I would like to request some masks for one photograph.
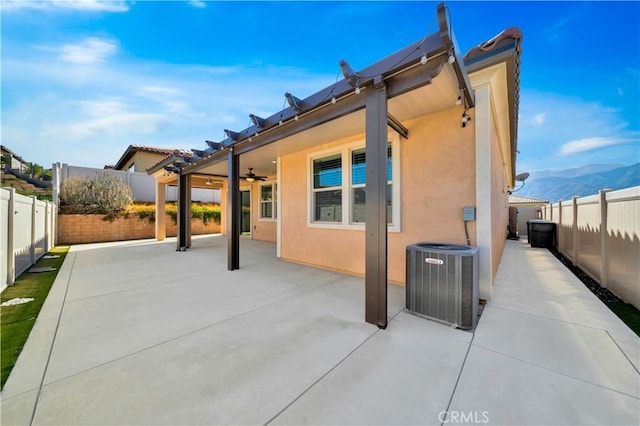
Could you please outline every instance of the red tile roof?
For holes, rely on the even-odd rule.
[[[192,151],[180,149],[155,147],[143,145],[130,145],[127,149],[117,162],[113,167],[114,169],[118,170],[122,169],[135,153],[140,152],[145,152],[159,154],[163,155],[162,159],[163,159],[174,154],[181,155],[192,155]]]
[[[464,62],[472,60],[479,56],[481,56],[488,52],[495,50],[506,45],[511,45],[512,40],[516,40],[516,50],[518,58],[518,65],[520,61],[522,33],[520,29],[516,27],[511,27],[502,31],[501,33],[471,49],[464,55]]]
[[[508,202],[513,205],[541,205],[546,204],[550,201],[536,198],[533,197],[521,196],[510,194]]]

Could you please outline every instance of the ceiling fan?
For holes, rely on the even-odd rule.
[[[262,181],[266,180],[267,176],[257,176],[257,175],[253,173],[253,169],[254,168],[250,167],[248,169],[248,173],[244,176],[240,176],[240,178],[246,180],[247,182]]]

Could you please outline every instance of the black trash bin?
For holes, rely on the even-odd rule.
[[[556,248],[557,243],[556,234],[556,223],[544,220],[531,220],[527,222],[527,228],[528,238],[531,247]]]

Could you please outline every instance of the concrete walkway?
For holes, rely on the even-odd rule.
[[[144,241],[76,246],[71,249],[20,358],[2,394],[2,425],[19,424],[416,424],[640,424],[640,340],[545,249],[532,249],[524,243],[508,241],[498,274],[493,300],[485,308],[475,333],[458,330],[404,312],[404,288],[389,287],[389,326],[385,331],[364,323],[364,279],[276,260],[274,244],[241,240],[241,270],[226,271],[226,240],[222,237],[194,238],[194,246],[187,252],[175,252],[175,241]]]

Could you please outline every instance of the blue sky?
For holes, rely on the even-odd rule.
[[[101,1],[85,0],[17,1],[1,0],[2,117],[2,143],[27,160],[49,167],[54,162],[96,167],[115,163],[130,143],[175,148],[205,148],[204,139],[223,140],[223,129],[241,130],[249,125],[249,113],[266,117],[282,109],[285,91],[302,98],[335,82],[340,60],[345,58],[357,71],[436,30],[436,2],[307,2]],[[631,164],[640,161],[640,2],[460,2],[447,2],[458,43],[463,52],[514,25],[523,31],[520,110],[518,172],[577,167],[595,163]]]

